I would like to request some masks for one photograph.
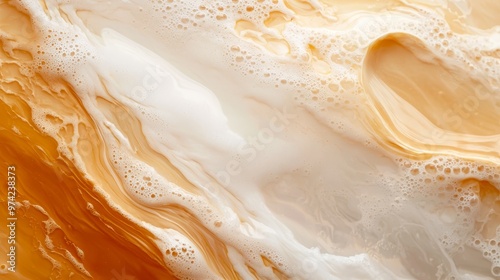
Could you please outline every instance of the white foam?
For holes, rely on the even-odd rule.
[[[487,180],[497,189],[500,185],[497,170],[491,163],[477,164],[456,157],[447,150],[426,160],[400,158],[377,144],[389,139],[408,150],[416,150],[394,135],[378,135],[367,123],[380,116],[367,113],[371,101],[366,92],[365,58],[371,46],[389,34],[415,39],[409,42],[419,60],[429,63],[439,60],[453,69],[463,68],[492,92],[498,92],[499,58],[493,54],[475,62],[472,56],[498,48],[497,35],[454,33],[441,13],[422,1],[404,6],[402,2],[389,11],[356,10],[342,13],[348,7],[331,5],[324,1],[266,1],[262,4],[241,0],[228,2],[176,1],[102,3],[92,2],[63,5],[71,25],[57,12],[62,4],[48,1],[49,16],[35,3],[26,4],[39,29],[40,40],[36,47],[35,69],[52,77],[63,77],[72,85],[106,142],[110,159],[127,193],[134,201],[151,208],[174,204],[183,206],[227,246],[233,267],[244,277],[250,278],[249,266],[265,279],[275,277],[271,268],[262,261],[263,255],[287,277],[301,279],[386,279],[448,277],[467,277],[470,267],[461,265],[455,254],[467,245],[479,251],[492,263],[491,274],[499,275],[498,234],[489,239],[476,232],[475,222],[484,222],[481,195],[473,185]],[[131,143],[132,131],[124,131],[98,105],[98,97],[128,109],[141,123],[140,129],[149,146],[169,160],[193,185],[207,192],[207,197],[190,193],[162,176],[151,163],[138,158]],[[221,278],[207,266],[200,249],[181,233],[144,223],[145,227],[156,235],[167,266],[186,279]],[[34,110],[35,123],[53,138],[64,123],[78,126],[78,120],[61,116],[61,123],[48,122],[46,116],[57,112]],[[271,11],[282,11],[281,23],[274,25],[266,21]],[[77,16],[76,9],[85,9],[91,12]],[[85,160],[76,156],[83,170]],[[127,11],[127,18],[114,10]],[[109,112],[119,119],[120,111]],[[65,155],[72,158],[68,148]]]

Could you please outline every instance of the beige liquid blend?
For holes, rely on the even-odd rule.
[[[1,184],[0,279],[304,279],[499,279],[500,275],[500,0],[227,0],[223,1],[201,0],[0,0],[0,180]]]

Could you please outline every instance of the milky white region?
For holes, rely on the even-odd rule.
[[[18,274],[7,271],[7,259],[0,259],[0,272],[13,279],[57,278],[136,279],[493,279],[500,276],[500,4],[497,0],[459,1],[393,1],[271,0],[179,1],[18,0],[0,2],[0,110],[7,121],[1,126],[4,163],[18,165],[18,212],[30,227],[17,223],[19,244]]]

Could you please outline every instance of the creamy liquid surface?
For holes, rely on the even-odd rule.
[[[494,279],[500,276],[500,4],[497,0],[409,1],[256,0],[198,1],[162,0],[154,1],[0,1],[0,128],[1,182],[7,181],[7,165],[17,166],[17,272],[7,270],[8,232],[1,231],[0,272],[10,279],[254,279]],[[2,217],[7,217],[7,207],[1,207]],[[3,202],[8,189],[1,188]]]

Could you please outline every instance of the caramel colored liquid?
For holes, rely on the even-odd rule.
[[[497,1],[333,1],[323,0],[201,1],[18,1],[0,1],[0,194],[1,198],[0,273],[6,279],[492,279],[500,276],[500,38]]]

